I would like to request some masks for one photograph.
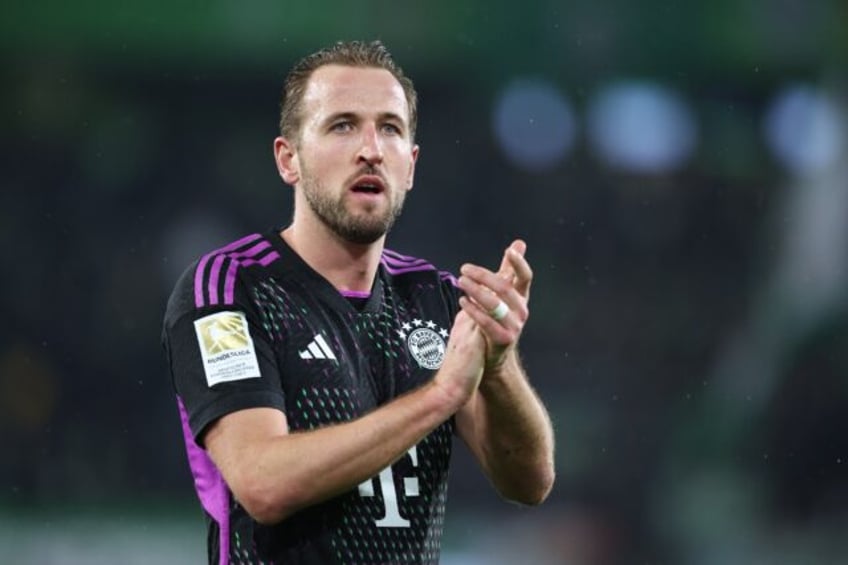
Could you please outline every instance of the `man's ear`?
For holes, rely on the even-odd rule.
[[[299,163],[295,144],[289,139],[282,137],[277,137],[274,141],[274,155],[278,171],[283,181],[290,186],[295,186],[300,179]]]
[[[407,182],[407,190],[411,190],[413,186],[415,169],[416,164],[420,149],[421,148],[417,145],[412,146],[411,159],[408,175]]]

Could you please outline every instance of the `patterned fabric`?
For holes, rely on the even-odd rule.
[[[291,431],[309,430],[355,419],[430,380],[443,359],[449,329],[457,310],[458,291],[453,277],[422,260],[385,250],[371,293],[343,296],[311,268],[272,230],[265,234],[253,234],[206,255],[189,268],[177,284],[166,310],[163,338],[182,421],[187,451],[196,489],[208,522],[209,563],[361,564],[382,563],[438,563],[447,494],[447,480],[454,428],[453,420],[446,421],[389,468],[349,492],[298,513],[271,527],[255,523],[237,502],[202,447],[203,431],[218,418],[233,411],[254,407],[270,407],[284,411]]]

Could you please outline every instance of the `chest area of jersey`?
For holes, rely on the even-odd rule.
[[[291,418],[293,411],[309,414],[300,424],[306,428],[355,418],[427,382],[444,361],[449,329],[452,323],[447,305],[426,295],[405,301],[390,295],[377,311],[369,312],[335,308],[310,297],[287,296],[285,300],[267,302],[263,310],[263,322],[274,340],[276,359]]]

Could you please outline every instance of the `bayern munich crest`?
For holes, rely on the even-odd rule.
[[[439,326],[431,320],[424,321],[420,319],[415,319],[411,322],[405,322],[397,332],[400,337],[406,341],[409,352],[419,365],[424,368],[434,370],[440,368],[444,359],[448,334],[447,330]]]

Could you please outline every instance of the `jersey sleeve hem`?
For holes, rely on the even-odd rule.
[[[199,446],[203,446],[203,435],[207,428],[216,420],[228,414],[241,410],[253,408],[274,408],[286,413],[283,394],[272,391],[245,391],[232,393],[209,404],[196,411],[189,416],[189,425],[195,441]]]

